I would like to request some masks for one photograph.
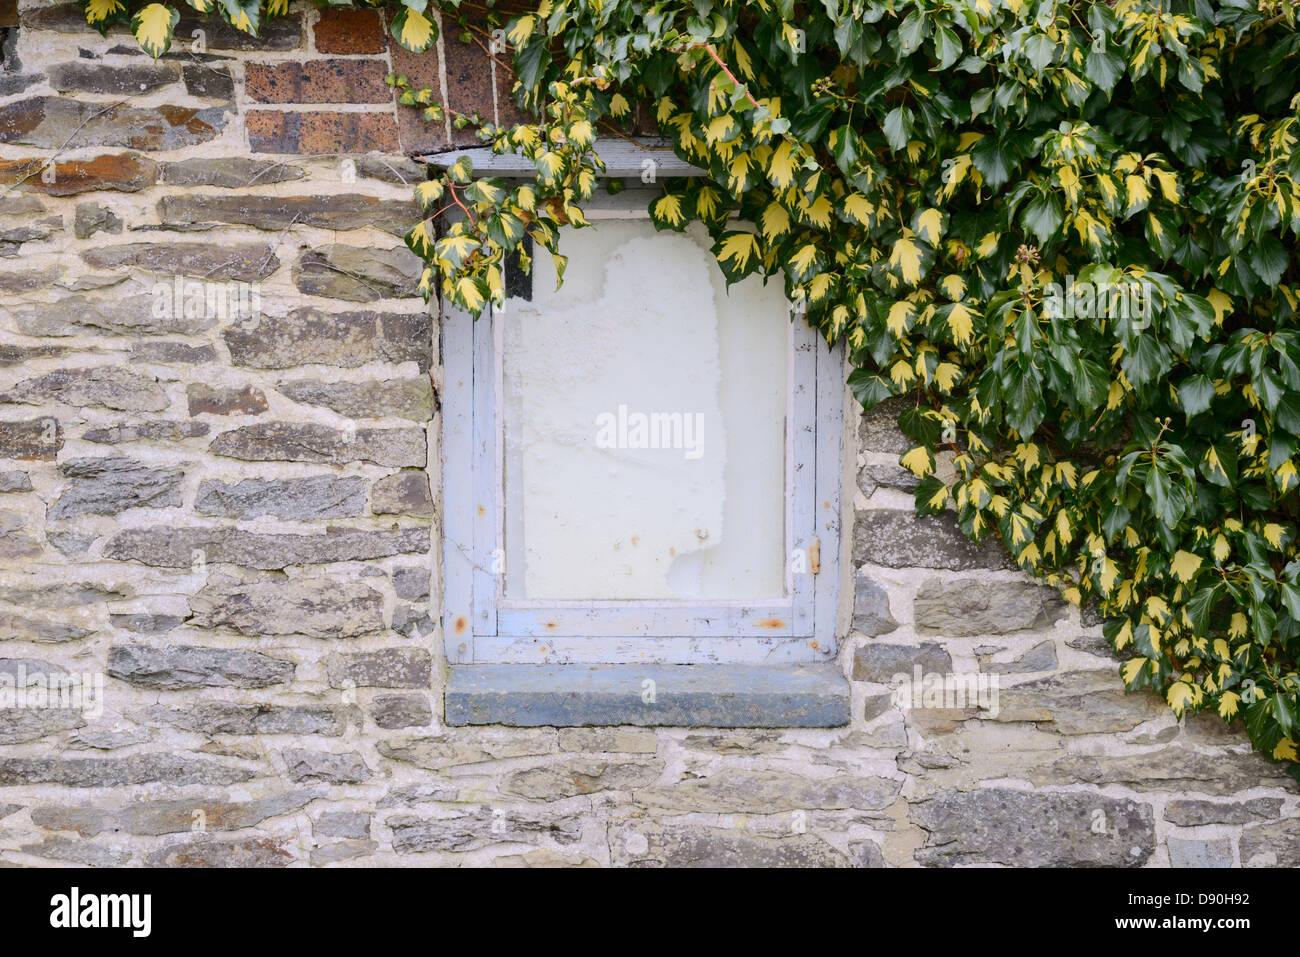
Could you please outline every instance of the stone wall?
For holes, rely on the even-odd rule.
[[[421,59],[391,49],[375,12],[299,10],[254,41],[212,23],[182,22],[178,48],[154,64],[118,29],[101,39],[72,8],[31,3],[3,34],[0,137],[0,676],[103,678],[103,714],[35,707],[0,709],[0,862],[156,865],[695,864],[953,865],[957,864],[1300,865],[1296,785],[1211,717],[1178,723],[1156,698],[1124,695],[1098,626],[1013,572],[997,548],[970,546],[947,520],[915,518],[888,408],[862,417],[857,465],[854,629],[840,655],[855,692],[849,728],[796,731],[449,728],[442,726],[437,497],[424,468],[437,460],[439,366],[434,326],[421,302],[406,295],[418,270],[399,237],[416,215],[407,184],[421,175],[407,153],[446,146],[464,134],[397,111],[381,78],[393,67],[439,87],[454,105],[509,118],[510,104],[481,54],[453,39]],[[922,673],[984,676],[998,700],[901,703],[896,676]],[[256,318],[182,307],[198,280],[261,298]],[[171,309],[157,307],[159,282],[178,290]],[[206,50],[180,49],[202,27]]]

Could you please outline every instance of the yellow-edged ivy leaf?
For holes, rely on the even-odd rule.
[[[651,203],[650,212],[652,221],[658,229],[668,229],[680,232],[685,227],[687,220],[684,212],[682,195],[674,193],[666,193]]]
[[[790,226],[789,214],[780,203],[772,202],[765,207],[761,217],[760,226],[764,239],[770,243],[784,236],[789,232]]]
[[[1203,563],[1203,559],[1199,556],[1184,550],[1178,550],[1171,564],[1171,570],[1178,581],[1186,583],[1191,579]]]
[[[119,0],[88,0],[86,7],[86,17],[89,24],[102,29],[110,19],[125,12],[125,5]]]
[[[760,264],[760,254],[757,237],[753,233],[740,231],[727,233],[716,243],[713,249],[714,254],[722,268],[728,284],[736,282],[753,272]]]
[[[413,53],[421,53],[428,49],[437,39],[437,27],[435,22],[429,17],[404,5],[393,19],[390,28],[391,34],[402,48]]]
[[[445,183],[439,179],[423,181],[416,186],[416,196],[423,208],[427,210],[429,206],[442,197],[445,192]]]
[[[894,244],[890,254],[889,264],[898,270],[902,277],[903,281],[909,285],[913,285],[920,281],[923,252],[919,244],[915,241],[914,234],[909,230],[905,229],[900,237]]]
[[[532,34],[538,21],[535,15],[525,15],[513,19],[509,24],[505,33],[506,42],[512,47],[517,48],[523,46]]]
[[[167,52],[171,45],[174,29],[179,20],[179,12],[173,8],[160,3],[151,3],[137,11],[131,21],[131,29],[134,37],[144,52],[155,59]]]

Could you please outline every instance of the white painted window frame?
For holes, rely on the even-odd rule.
[[[842,348],[829,348],[799,315],[790,323],[786,431],[786,596],[769,600],[704,600],[550,601],[511,599],[502,594],[504,542],[502,383],[502,324],[489,309],[476,323],[468,314],[444,304],[441,325],[443,372],[441,466],[443,498],[444,570],[443,620],[446,655],[451,664],[585,664],[610,663],[707,664],[780,664],[825,661],[836,655],[839,578],[844,397]],[[647,191],[639,189],[601,198],[587,209],[589,219],[646,218]]]

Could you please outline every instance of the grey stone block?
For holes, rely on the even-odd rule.
[[[886,684],[893,683],[900,674],[911,680],[915,669],[918,665],[924,673],[947,674],[952,671],[951,657],[941,644],[930,642],[923,643],[917,646],[869,642],[855,651],[852,676],[854,680]]]
[[[422,727],[431,724],[433,720],[433,712],[426,696],[421,694],[377,695],[370,708],[371,718],[378,727],[388,730],[411,727]]]
[[[928,833],[926,845],[916,852],[916,860],[924,866],[947,866],[963,864],[1003,864],[1015,866],[1071,866],[1140,867],[1154,852],[1155,836],[1152,808],[1148,805],[1086,792],[1052,793],[988,788],[972,791],[948,791],[911,805],[911,819]],[[1093,828],[1097,821],[1105,822],[1105,830]]]
[[[1225,839],[1217,840],[1192,840],[1170,837],[1168,843],[1170,866],[1176,868],[1232,868],[1233,860],[1231,842]]]
[[[392,467],[424,467],[427,460],[426,437],[423,428],[388,429],[368,428],[347,432],[320,425],[269,422],[235,429],[219,434],[208,447],[213,454],[249,461],[289,461],[340,464],[353,461],[365,461]]]
[[[70,459],[61,465],[61,471],[70,481],[58,500],[48,511],[50,521],[86,515],[114,515],[131,508],[142,507],[161,508],[179,506],[182,500],[181,491],[183,472],[178,469],[152,469],[125,456]]]
[[[423,528],[380,530],[331,528],[320,534],[266,534],[225,527],[182,528],[171,526],[128,529],[115,535],[105,546],[104,557],[162,567],[183,568],[193,566],[197,554],[206,563],[231,564],[260,569],[282,569],[290,566],[373,560],[399,554],[421,553],[429,551],[429,532]]]
[[[954,579],[931,578],[923,582],[914,600],[914,623],[919,634],[941,634],[949,637],[1002,634],[1046,628],[1065,615],[1067,606],[1054,589],[1027,582],[986,581],[974,576]]]
[[[1052,671],[1058,667],[1058,660],[1054,643],[1049,639],[1038,643],[1023,654],[1007,662],[991,662],[991,655],[982,655],[980,659],[982,671],[991,674],[1010,674]]]
[[[618,866],[683,868],[687,867],[720,868],[744,867],[821,868],[849,866],[845,856],[816,835],[806,833],[775,837],[748,833],[737,829],[673,823],[669,825],[648,822],[635,824],[617,833],[611,847],[613,861]]]
[[[282,867],[292,863],[294,859],[280,840],[258,836],[239,841],[220,841],[198,840],[167,846],[151,853],[146,858],[146,866],[167,868],[188,867],[220,868]]]
[[[169,401],[162,387],[154,377],[136,374],[116,366],[101,366],[92,368],[62,369],[17,383],[10,392],[4,394],[0,401],[8,403],[42,404],[57,402],[76,407],[98,407],[131,412],[156,412],[167,408]]]
[[[433,818],[407,814],[393,817],[384,822],[392,829],[392,849],[399,854],[432,851],[470,851],[494,844],[534,844],[545,842],[572,844],[581,839],[582,819],[576,815],[555,815],[542,810],[512,808],[508,810],[477,806],[451,814]]]
[[[428,650],[395,647],[333,656],[327,661],[327,670],[332,687],[346,687],[350,686],[417,689],[429,687],[433,660]]]
[[[138,686],[167,690],[190,689],[202,687],[232,687],[259,688],[286,682],[292,678],[295,668],[293,663],[250,650],[171,645],[160,649],[139,645],[114,645],[109,649],[108,675]]]
[[[200,484],[194,509],[198,514],[245,519],[269,515],[284,519],[317,519],[360,516],[365,506],[365,480],[357,477],[339,477],[321,475],[288,480],[249,479],[236,483],[213,480],[204,481]]]
[[[0,786],[6,787],[48,783],[77,788],[108,788],[162,782],[175,786],[194,784],[229,785],[245,782],[255,776],[253,772],[209,761],[191,759],[171,754],[141,753],[122,758],[76,758],[64,760],[53,758],[0,758]]]
[[[1167,822],[1180,826],[1196,826],[1208,824],[1224,824],[1237,825],[1277,819],[1280,814],[1282,803],[1281,798],[1259,798],[1236,803],[1222,803],[1196,799],[1172,800],[1165,807],[1164,817]]]
[[[1294,816],[1270,824],[1244,828],[1240,841],[1240,859],[1243,867],[1279,867],[1294,868],[1300,865],[1300,829]]]
[[[886,634],[895,630],[899,626],[891,613],[887,591],[873,580],[864,572],[860,571],[856,578],[856,585],[854,609],[852,624],[853,629],[870,636]]]
[[[380,418],[390,416],[425,422],[433,417],[433,395],[431,381],[426,377],[362,382],[329,382],[318,380],[294,380],[281,383],[278,388],[281,393],[297,402],[327,407],[341,415],[353,418]]]
[[[992,535],[977,543],[970,541],[960,529],[955,516],[949,512],[933,516],[918,516],[910,510],[878,509],[859,513],[854,526],[853,559],[856,564],[874,564],[894,568],[918,567],[953,570],[1016,568],[997,537]]]
[[[281,755],[285,762],[288,775],[292,780],[299,782],[329,783],[333,784],[362,783],[374,775],[359,752],[338,753],[300,749],[286,749]]]
[[[371,817],[369,813],[344,811],[325,812],[313,824],[313,834],[318,837],[331,837],[358,840],[369,839]]]
[[[383,627],[383,595],[363,583],[327,577],[316,579],[304,578],[226,586],[209,584],[190,599],[192,626],[202,628],[227,628],[246,636],[299,634],[321,638],[345,638],[380,631]]]
[[[446,720],[449,725],[498,724],[513,726],[566,726],[611,725],[736,727],[835,727],[850,722],[850,690],[847,682],[834,664],[777,666],[709,665],[453,665],[446,693]]]
[[[27,473],[15,470],[0,472],[0,492],[23,492],[32,490],[30,479]]]

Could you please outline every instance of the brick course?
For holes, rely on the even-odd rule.
[[[245,66],[245,89],[249,100],[261,103],[295,103],[380,104],[390,102],[393,94],[383,80],[388,72],[387,64],[382,60],[327,59],[296,63],[289,62],[273,64],[250,63]]]
[[[393,152],[398,149],[397,125],[393,116],[385,113],[314,111],[291,112],[270,110],[249,111],[246,119],[250,146],[253,152],[273,153],[314,154],[361,153],[373,151]]]

